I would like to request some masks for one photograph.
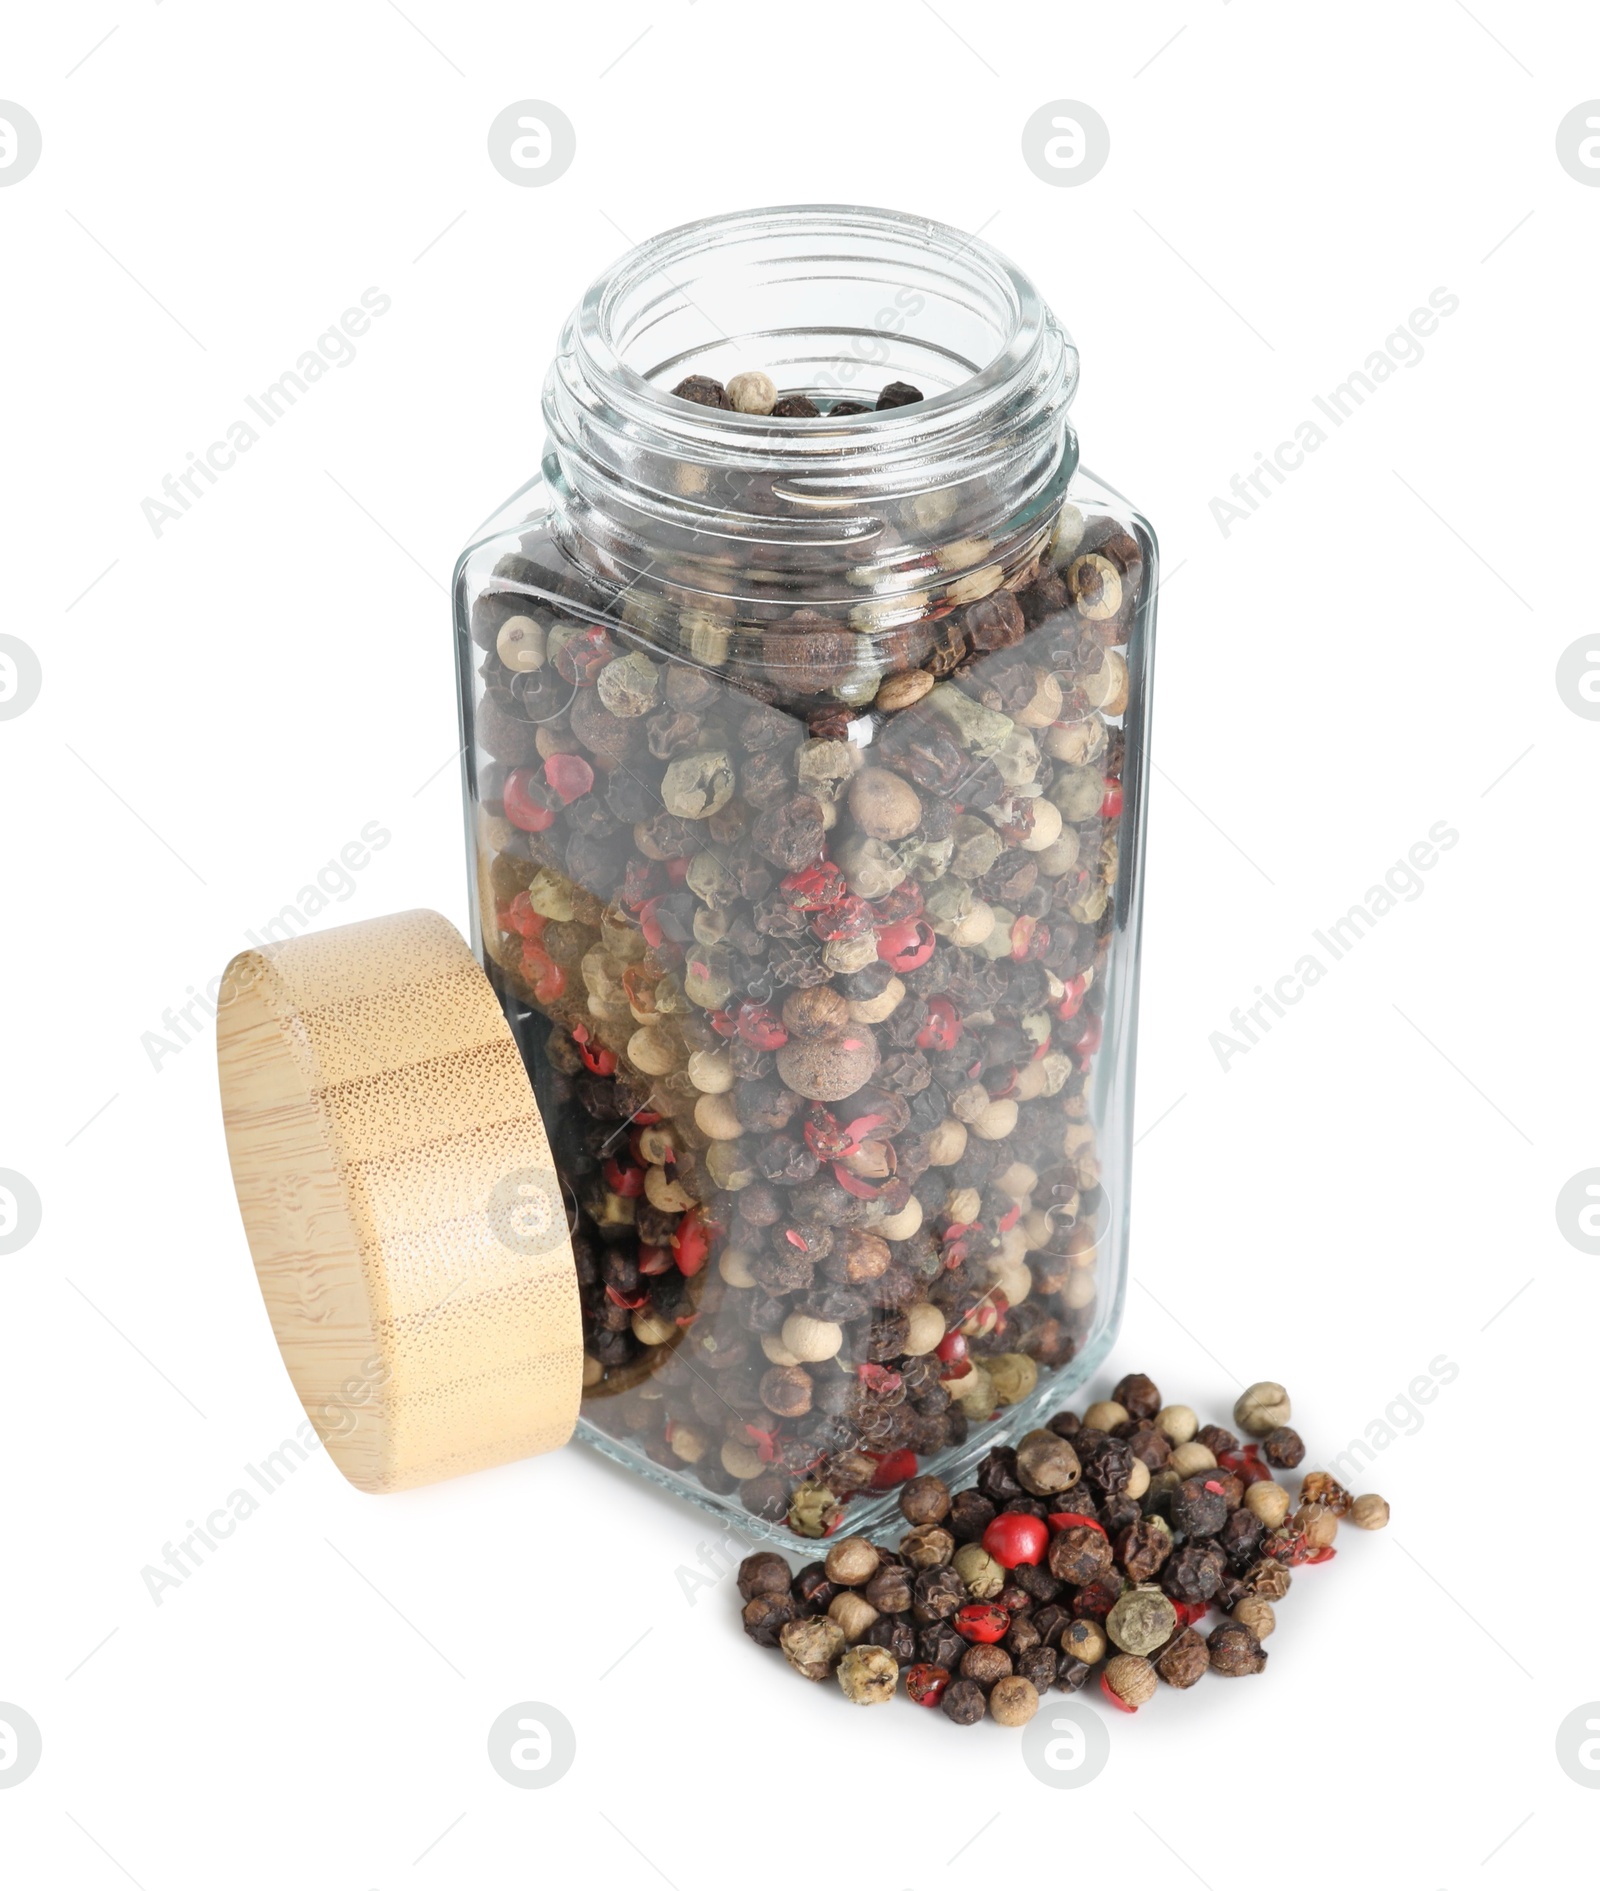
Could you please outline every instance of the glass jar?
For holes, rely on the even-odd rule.
[[[1110,1349],[1123,1300],[1156,545],[1150,528],[1119,495],[1081,470],[1067,412],[1078,370],[1073,344],[1020,271],[975,237],[896,213],[826,205],[740,213],[678,228],[638,248],[598,279],[568,322],[544,389],[544,463],[461,556],[454,587],[477,948],[532,1077],[572,1221],[584,1321],[583,1439],[707,1507],[810,1537],[870,1524],[914,1471],[953,1474],[1060,1406]]]

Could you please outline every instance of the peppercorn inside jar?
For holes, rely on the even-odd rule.
[[[1090,1374],[1111,1344],[1121,1307],[1155,545],[1147,524],[1079,466],[1066,411],[1076,380],[1076,351],[1023,277],[983,243],[893,213],[823,208],[752,213],[685,227],[633,252],[595,285],[568,324],[545,390],[545,469],[462,556],[456,589],[477,942],[532,1076],[570,1208],[586,1332],[583,1438],[704,1503],[811,1539],[871,1521],[917,1473],[952,1474]]]

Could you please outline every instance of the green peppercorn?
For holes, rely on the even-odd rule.
[[[1170,1599],[1156,1587],[1140,1586],[1125,1591],[1112,1606],[1106,1621],[1106,1634],[1114,1644],[1128,1654],[1146,1656],[1164,1645],[1172,1635],[1177,1625],[1176,1612]]]

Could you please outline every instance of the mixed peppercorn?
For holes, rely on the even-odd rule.
[[[1389,1510],[1381,1496],[1352,1496],[1325,1471],[1307,1473],[1295,1508],[1271,1466],[1304,1455],[1282,1386],[1263,1382],[1241,1396],[1233,1418],[1252,1443],[1215,1424],[1202,1428],[1190,1407],[1166,1404],[1148,1376],[1131,1373],[1083,1417],[1062,1411],[1015,1444],[991,1448],[971,1487],[952,1493],[939,1477],[919,1474],[900,1486],[899,1507],[910,1528],[893,1549],[860,1536],[842,1537],[796,1575],[778,1552],[761,1549],[745,1559],[737,1575],[745,1632],[812,1681],[836,1677],[848,1700],[864,1705],[889,1699],[902,1679],[907,1697],[965,1726],[985,1716],[1011,1726],[1030,1720],[1046,1690],[1079,1691],[1094,1678],[1109,1704],[1131,1713],[1154,1697],[1159,1682],[1183,1690],[1209,1672],[1230,1678],[1258,1674],[1294,1569],[1331,1560],[1340,1520],[1368,1529],[1384,1527]]]
[[[1075,1355],[1105,1316],[1095,1270],[1108,1234],[1091,1099],[1114,964],[1131,649],[1146,588],[1151,547],[1128,519],[1067,504],[985,536],[938,490],[916,498],[897,527],[919,588],[828,600],[861,579],[831,551],[786,575],[755,568],[717,580],[739,602],[718,615],[688,580],[704,550],[697,536],[619,596],[595,582],[603,552],[534,530],[468,603],[481,683],[473,714],[483,944],[536,1086],[570,1207],[585,1327],[585,1415],[614,1439],[802,1537],[834,1532],[845,1508],[954,1448]],[[680,382],[680,399],[782,422],[869,412],[860,402],[824,404],[753,373]],[[775,481],[702,496],[758,518],[793,502]],[[895,381],[876,397],[878,411],[916,404],[920,390]],[[673,475],[698,493],[699,468]]]

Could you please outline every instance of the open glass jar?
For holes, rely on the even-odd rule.
[[[710,1507],[813,1537],[870,1522],[915,1470],[952,1474],[1087,1378],[1112,1344],[1123,1291],[1156,544],[1123,499],[1080,470],[1068,415],[1077,351],[1025,278],[983,242],[921,219],[852,207],[798,207],[720,217],[671,231],[627,255],[595,284],[567,324],[544,390],[544,465],[461,556],[454,587],[477,946],[531,1075],[571,1217],[585,1332],[582,1438]]]

